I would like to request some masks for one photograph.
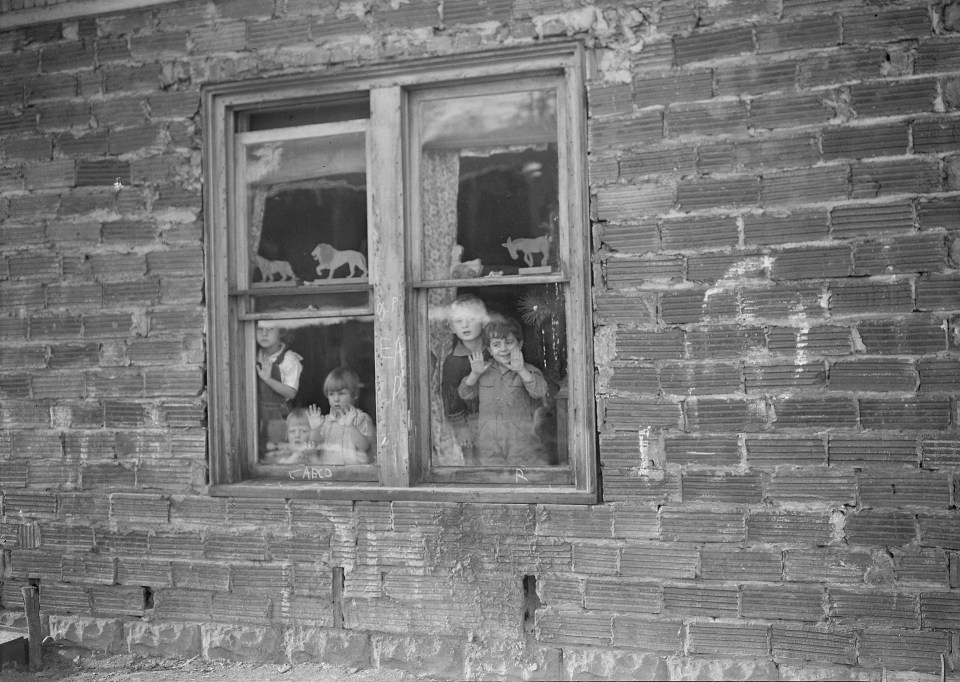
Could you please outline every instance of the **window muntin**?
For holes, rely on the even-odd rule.
[[[590,320],[588,242],[584,168],[582,50],[574,43],[437,59],[321,78],[308,75],[205,87],[207,185],[210,333],[211,493],[231,495],[319,496],[334,499],[462,499],[590,502],[596,499]],[[547,405],[558,413],[537,416],[537,427],[548,443],[546,461],[531,467],[450,465],[433,456],[430,338],[441,338],[431,320],[445,315],[443,297],[448,291],[472,293],[495,307],[523,317],[524,357],[552,382]],[[299,348],[332,346],[329,355],[366,354],[349,361],[369,368],[361,382],[376,428],[375,453],[367,464],[280,470],[262,460],[256,442],[255,327],[263,322],[290,326]],[[526,204],[523,215],[502,230],[511,240],[547,236],[548,250],[511,253],[488,228],[494,212],[473,211],[474,221],[447,225],[443,240],[463,238],[465,248],[486,249],[489,271],[450,278],[451,257],[444,257],[442,269],[431,265],[420,222],[420,151],[455,150],[468,177],[501,175],[522,197],[490,202],[500,208]],[[276,208],[258,214],[256,194],[272,183],[286,199],[336,183],[357,186],[345,143],[324,147],[318,139],[355,133],[364,128],[366,244],[335,248],[365,254],[368,272],[342,270],[322,277],[311,260],[316,222],[286,237],[278,225],[262,224],[259,239],[251,239],[251,216],[276,214]],[[291,163],[245,185],[246,152],[253,164],[280,144]],[[266,277],[255,259],[283,252],[293,276],[268,264]],[[317,393],[317,378],[304,377],[302,400]],[[480,102],[488,103],[480,122],[463,118]],[[339,163],[304,163],[304,159],[327,153]]]

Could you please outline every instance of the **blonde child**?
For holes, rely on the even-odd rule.
[[[308,411],[303,408],[295,408],[286,417],[286,442],[277,443],[269,442],[267,446],[267,463],[274,464],[319,464],[319,456],[316,445],[311,438],[312,432]]]
[[[286,343],[286,330],[272,323],[262,321],[257,324],[256,335],[257,349],[256,366],[258,379],[257,388],[260,451],[265,452],[266,443],[285,440],[283,432],[285,419],[291,408],[291,401],[298,394],[300,377],[302,372],[302,356],[288,349]]]
[[[540,440],[534,432],[536,410],[540,408],[547,393],[547,384],[540,370],[524,362],[522,354],[522,329],[516,320],[496,315],[483,327],[491,359],[487,361],[482,351],[474,351],[469,356],[471,371],[461,382],[458,393],[465,400],[478,399],[477,459],[481,465],[517,465],[546,464],[546,457]]]
[[[484,349],[483,324],[489,319],[484,302],[474,295],[467,294],[458,297],[449,305],[449,325],[456,338],[452,351],[443,361],[441,380],[441,392],[445,416],[463,453],[465,464],[474,464],[477,429],[478,402],[476,398],[464,399],[459,394],[459,387],[463,379],[470,374],[470,354]]]
[[[348,368],[340,367],[330,372],[324,382],[323,390],[330,404],[330,414],[322,415],[320,409],[312,404],[307,410],[312,439],[318,446],[321,465],[366,464],[370,462],[370,453],[376,442],[375,425],[370,416],[353,405],[359,397],[360,384],[358,375]]]

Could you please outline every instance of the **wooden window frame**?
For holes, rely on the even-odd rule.
[[[364,500],[423,500],[531,503],[544,502],[586,504],[597,502],[596,428],[590,292],[589,227],[586,184],[584,53],[580,43],[564,41],[544,45],[418,60],[327,74],[308,74],[208,85],[203,88],[205,184],[206,296],[208,311],[208,429],[210,494],[217,496],[272,497]],[[565,483],[529,485],[516,476],[513,482],[470,483],[444,482],[426,475],[429,441],[426,417],[412,408],[426,402],[420,393],[427,367],[415,359],[426,351],[411,328],[422,308],[411,262],[421,257],[412,246],[411,158],[408,102],[413,93],[425,89],[461,87],[463,83],[531,79],[547,76],[563,84],[558,93],[558,149],[563,160],[560,191],[564,273],[540,279],[564,283],[569,341],[576,345],[577,353],[569,353],[570,409],[567,428],[570,475]],[[249,429],[237,420],[251,402],[237,376],[248,369],[230,368],[231,350],[244,332],[235,305],[238,260],[231,228],[237,208],[230,200],[237,163],[234,144],[241,113],[264,107],[286,107],[367,95],[371,119],[367,130],[369,274],[377,345],[384,344],[375,357],[379,478],[375,482],[251,480],[243,451]]]

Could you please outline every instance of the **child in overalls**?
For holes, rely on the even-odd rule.
[[[257,389],[259,432],[259,452],[264,455],[268,442],[283,442],[287,440],[286,435],[285,418],[290,411],[292,399],[297,396],[302,368],[302,356],[288,349],[284,340],[285,330],[274,324],[260,321],[257,326],[256,337],[258,348],[256,364],[258,378]]]

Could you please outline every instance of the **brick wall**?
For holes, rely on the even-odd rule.
[[[957,401],[960,365],[960,2],[793,0],[570,2],[558,0],[465,0],[337,3],[294,0],[192,0],[108,15],[18,25],[0,33],[0,483],[2,489],[0,623],[20,620],[21,586],[40,580],[44,614],[55,637],[112,651],[167,655],[328,661],[418,670],[450,677],[837,678],[948,672],[960,666],[960,436]],[[218,499],[204,495],[206,437],[199,87],[202,83],[529,43],[556,36],[578,36],[589,46],[589,150],[602,504],[592,507]]]

